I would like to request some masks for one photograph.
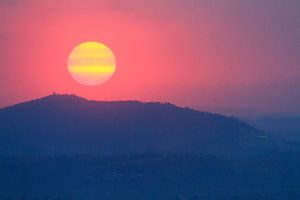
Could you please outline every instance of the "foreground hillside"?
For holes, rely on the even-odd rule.
[[[0,109],[0,199],[45,200],[96,200],[100,199],[115,200],[201,200],[206,199],[239,200],[266,199],[279,200],[283,199],[290,200],[300,198],[299,188],[300,170],[300,154],[288,145],[239,120],[220,115],[183,108],[171,104],[153,103],[145,103],[134,101],[106,102],[89,101],[74,95],[52,95],[43,98]]]
[[[17,199],[28,200],[96,200],[100,199],[115,200],[130,200],[134,199],[145,200],[260,200],[295,200],[300,199],[300,154],[285,152],[286,153],[271,154],[261,157],[234,159],[225,159],[212,156],[164,154],[154,154],[123,156],[90,156],[86,155],[76,156],[46,157],[1,157],[0,162],[0,200],[7,200]]]
[[[283,147],[281,143],[273,138],[265,136],[264,133],[236,119],[210,113],[197,111],[186,108],[180,108],[171,104],[153,103],[145,103],[134,101],[106,102],[89,101],[74,95],[54,95],[46,97],[6,108],[0,110],[0,154],[5,155],[21,156],[25,155],[36,156],[61,155],[89,154],[96,155],[127,154],[156,153],[187,153],[219,155],[229,157],[265,154],[269,152],[280,151]]]

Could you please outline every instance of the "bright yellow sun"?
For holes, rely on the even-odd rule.
[[[85,42],[80,44],[73,49],[69,55],[68,60],[68,70],[71,75],[75,80],[84,85],[93,86],[101,84],[110,79],[114,73],[116,69],[116,61],[115,56],[112,50],[105,45],[101,43],[97,42]]]

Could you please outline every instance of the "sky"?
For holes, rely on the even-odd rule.
[[[159,1],[147,0],[64,0],[0,0],[0,107],[48,95],[53,92],[62,93],[74,93],[85,98],[99,100],[130,100],[171,102],[178,105],[202,109],[216,107],[253,110],[272,113],[283,112],[300,113],[300,0],[223,0],[163,0]],[[84,86],[73,80],[67,69],[67,57],[75,46],[85,41],[98,41],[110,47],[116,56],[117,70],[110,80],[99,86]]]

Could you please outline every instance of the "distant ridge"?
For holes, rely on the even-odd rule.
[[[208,154],[227,156],[241,156],[262,154],[281,150],[282,144],[274,138],[265,136],[263,132],[239,120],[221,115],[198,111],[187,108],[181,108],[169,103],[129,101],[91,101],[75,95],[54,94],[48,96],[0,109],[0,154],[7,155],[48,155],[99,154],[103,155],[112,154],[167,153],[185,153]]]

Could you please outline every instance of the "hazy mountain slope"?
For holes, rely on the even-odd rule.
[[[219,115],[196,111],[186,108],[180,108],[170,104],[154,103],[143,103],[134,101],[102,102],[91,101],[72,95],[53,95],[5,108],[0,110],[0,153],[5,155],[60,155],[85,153],[86,154],[121,154],[162,152],[173,153],[200,153],[231,156],[263,154],[267,152],[278,151],[282,146],[278,141],[270,137],[262,137],[262,132],[238,120]]]
[[[289,116],[285,117],[269,117],[258,119],[254,121],[248,122],[250,123],[271,135],[282,138],[283,139],[291,141],[295,141],[300,142],[300,116],[293,116],[287,117]]]

